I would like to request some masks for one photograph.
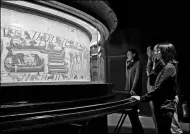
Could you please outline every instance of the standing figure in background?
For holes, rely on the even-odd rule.
[[[174,102],[175,104],[175,108],[174,115],[172,120],[171,129],[172,134],[183,134],[183,132],[178,119],[178,109],[177,111],[178,107],[179,97],[178,97],[180,93],[179,92],[179,88],[177,84],[178,82],[177,78],[178,72],[178,62],[174,60],[173,64],[175,65],[176,69],[176,75],[177,73],[176,78],[176,87],[175,85],[176,90],[176,94]]]
[[[150,92],[151,92],[152,88],[152,86],[150,82],[150,77],[149,76],[152,69],[153,63],[153,59],[154,61],[153,57],[154,59],[153,52],[151,46],[147,47],[147,52],[148,60],[146,68],[146,73],[148,77],[147,82],[147,91]],[[156,133],[158,133],[156,120],[154,112],[154,106],[151,100],[150,103],[151,112],[154,124],[155,125]]]
[[[176,95],[175,98],[176,107],[172,121],[171,128],[171,130],[172,134],[183,134],[183,133],[182,129],[178,120],[178,114],[177,107],[179,100],[178,95]]]
[[[129,49],[127,53],[126,68],[126,84],[125,89],[130,95],[131,96],[136,95],[140,95],[142,91],[141,78],[141,73],[142,73],[140,65],[139,56],[138,51],[134,49]],[[132,125],[132,130],[133,134],[144,134],[144,129],[143,131],[142,125],[139,118],[138,111],[138,105],[134,105],[131,110],[128,114],[130,121]]]
[[[158,132],[160,134],[172,134],[171,130],[172,122],[176,108],[175,98],[177,94],[176,83],[176,76],[175,57],[176,51],[174,47],[171,43],[160,43],[154,47],[154,55],[153,66],[151,71],[149,75],[150,79],[149,84],[153,84],[150,92],[142,96],[132,96],[132,98],[134,98],[139,101],[146,102],[152,101],[154,106],[154,111],[156,119]]]

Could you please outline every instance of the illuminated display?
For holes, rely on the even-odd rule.
[[[78,81],[90,81],[90,38],[87,33],[83,31],[75,26],[68,23],[60,22],[56,21],[43,17],[4,8],[1,8],[1,83],[10,83],[19,82],[23,83],[28,82],[47,82]]]

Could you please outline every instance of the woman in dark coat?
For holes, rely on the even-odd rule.
[[[141,75],[142,71],[141,70],[139,58],[139,54],[138,54],[137,50],[133,49],[129,49],[127,53],[126,68],[126,83],[125,90],[131,95],[129,96],[136,95],[140,95],[142,90],[141,82]],[[138,111],[138,105],[134,105],[136,106],[133,106],[131,111],[129,112],[128,113],[129,118],[132,125],[132,133],[135,134],[144,134],[144,129],[143,131],[142,125],[139,118]]]
[[[152,101],[154,106],[154,110],[159,134],[171,134],[171,127],[172,119],[174,114],[175,108],[176,85],[176,70],[174,60],[176,52],[174,47],[172,44],[168,43],[162,43],[157,45],[154,48],[154,57],[155,57],[152,70],[149,75],[150,79],[150,85],[152,79],[154,82],[151,91],[146,94],[142,96],[133,96],[131,97],[142,102],[147,102]],[[156,69],[155,66],[159,66]]]

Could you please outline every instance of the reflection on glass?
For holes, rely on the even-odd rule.
[[[91,80],[94,81],[105,82],[105,69],[104,71],[105,67],[104,68],[105,64],[104,57],[103,45],[99,45],[98,44],[91,46],[90,51],[90,59],[91,65],[90,63],[91,67]]]

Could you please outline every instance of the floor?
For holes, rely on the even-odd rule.
[[[141,122],[143,126],[144,130],[146,134],[156,134],[155,128],[152,117],[139,116]],[[117,123],[121,115],[122,114],[112,114],[108,116],[108,133],[111,134],[112,134]],[[127,116],[124,122],[123,126],[120,131],[120,134],[128,134],[132,133],[131,130],[131,125],[130,121],[128,117]],[[190,132],[190,124],[188,123],[184,123],[180,122],[184,134],[189,134]]]
[[[78,132],[79,128],[75,126],[74,126],[59,124],[60,125],[48,126],[47,126],[43,128],[38,128],[29,130],[21,131],[10,133],[8,134],[33,134],[42,133],[59,134],[65,134],[63,133],[70,134],[78,134],[79,130]],[[154,123],[153,122],[152,117],[140,116],[139,117],[141,122],[143,126],[145,133],[146,134],[156,134],[155,129]],[[121,115],[122,114],[110,114],[112,115],[108,115],[108,134],[113,134],[114,129]],[[127,117],[124,122],[123,126],[121,129],[120,134],[132,134],[131,129],[131,124],[129,119],[128,116]],[[181,126],[183,130],[184,134],[190,134],[190,128],[189,123],[181,123],[180,121]],[[94,132],[95,134],[99,134],[100,133],[95,133],[96,131],[97,130],[89,129],[89,132],[84,134],[91,134]],[[97,127],[97,124],[96,125]]]

